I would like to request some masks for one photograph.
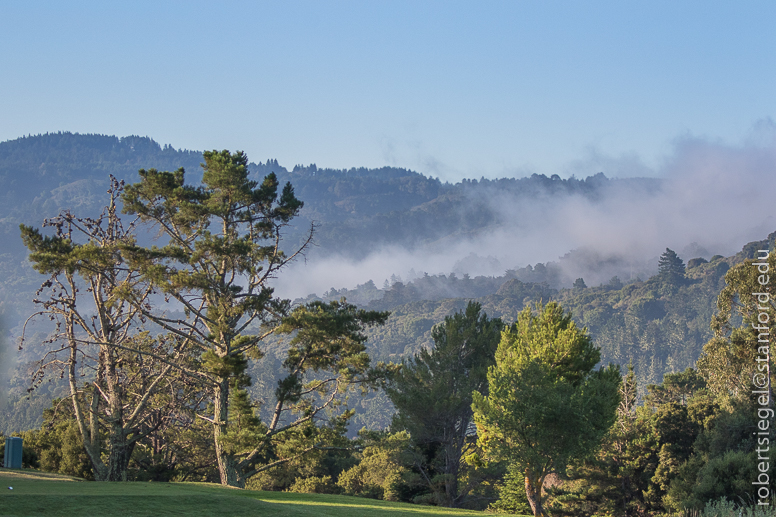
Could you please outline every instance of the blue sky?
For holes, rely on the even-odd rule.
[[[0,140],[53,131],[150,136],[160,143],[188,149],[243,149],[254,162],[275,157],[284,165],[316,163],[319,167],[401,166],[452,181],[465,177],[521,176],[532,173],[584,176],[601,170],[611,176],[656,174],[679,141],[692,137],[738,146],[776,118],[776,3],[770,2],[436,2],[402,1],[344,2],[13,2],[0,0]]]

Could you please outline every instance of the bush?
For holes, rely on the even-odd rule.
[[[516,514],[531,514],[532,511],[528,502],[525,487],[524,475],[516,464],[508,465],[507,471],[504,477],[504,482],[496,487],[499,496],[498,500],[490,505],[489,509],[497,512]]]
[[[341,474],[337,483],[347,494],[379,499],[395,501],[399,500],[399,486],[402,482],[402,475],[406,469],[390,460],[385,451],[375,451],[372,447],[365,449],[362,462]]]
[[[44,471],[56,473],[93,480],[92,466],[84,448],[79,430],[75,421],[65,420],[54,425],[48,426],[44,425],[40,430],[32,430],[19,433],[24,441],[24,453],[34,455],[37,465],[27,465],[37,467]]]
[[[680,471],[683,475],[675,481],[666,499],[669,504],[673,501],[675,506],[691,506],[699,509],[705,501],[723,501],[726,496],[737,500],[745,500],[752,494],[752,486],[751,481],[756,478],[756,468],[757,460],[754,454],[741,451],[729,450],[721,456],[691,460],[686,464],[687,472]],[[693,463],[701,463],[697,467]],[[685,488],[684,484],[691,485]],[[690,493],[686,495],[685,490]]]
[[[364,448],[360,462],[340,475],[337,483],[347,494],[391,501],[405,500],[404,479],[407,469],[403,467],[401,458],[402,452],[406,448],[409,437],[405,431],[391,435],[381,436],[373,439],[374,444]]]
[[[707,503],[700,517],[773,517],[776,513],[774,509],[772,500],[770,507],[756,506],[737,506],[732,501],[728,501],[725,497],[715,501],[711,501]]]
[[[316,476],[305,478],[297,478],[291,486],[285,491],[289,492],[304,493],[327,494],[342,494],[342,488],[332,482],[332,477],[327,475],[320,477]]]
[[[770,500],[770,506],[746,505],[737,505],[733,502],[724,497],[714,501],[709,501],[706,505],[703,510],[691,509],[686,509],[681,512],[667,515],[667,517],[772,517],[776,516],[776,500]]]
[[[708,263],[708,261],[701,257],[697,257],[699,258],[694,258],[689,260],[687,263],[687,269],[691,269],[696,267],[702,264]]]

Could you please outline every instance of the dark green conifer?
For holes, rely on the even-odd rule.
[[[433,495],[436,504],[453,507],[460,506],[474,486],[459,486],[460,475],[464,467],[462,457],[474,447],[472,423],[473,411],[471,406],[473,390],[487,393],[487,368],[495,363],[494,357],[503,325],[500,319],[489,319],[477,302],[469,302],[465,310],[445,318],[444,322],[433,329],[434,346],[429,350],[423,350],[404,363],[402,370],[391,379],[387,392],[397,411],[394,420],[395,428],[408,431],[421,457],[416,464]]]
[[[685,265],[682,259],[674,251],[667,247],[666,250],[659,259],[658,264],[659,275],[670,278],[685,278]]]

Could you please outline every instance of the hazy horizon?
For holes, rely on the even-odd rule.
[[[737,145],[747,142],[751,126],[776,118],[776,31],[771,30],[776,4],[762,1],[726,5],[696,1],[635,4],[600,1],[571,4],[564,2],[498,2],[485,5],[463,2],[293,2],[161,3],[144,0],[127,4],[37,2],[4,4],[0,24],[1,64],[8,80],[0,83],[0,140],[60,130],[126,135],[148,135],[181,149],[244,149],[255,162],[275,158],[284,164],[311,163],[330,168],[398,166],[453,182],[464,178],[525,176],[533,173],[584,176],[609,168],[611,177],[638,168],[640,175],[659,172],[678,140],[697,138]]]
[[[776,191],[776,126],[771,123],[760,126],[759,137],[743,145],[734,146],[698,139],[688,139],[676,144],[674,155],[664,163],[656,176],[664,178],[663,187],[655,194],[611,184],[600,201],[592,201],[580,196],[555,196],[518,203],[510,199],[510,194],[494,190],[472,202],[485,202],[501,217],[501,225],[455,242],[431,243],[424,248],[413,250],[392,246],[372,250],[365,259],[356,261],[336,254],[296,264],[276,281],[279,294],[290,297],[300,297],[314,292],[320,295],[328,288],[352,288],[371,279],[379,284],[393,274],[406,275],[411,269],[420,274],[450,274],[459,262],[472,253],[482,258],[493,257],[499,262],[496,268],[487,261],[464,270],[471,275],[499,275],[510,269],[538,263],[555,262],[566,253],[581,249],[591,250],[602,256],[636,264],[656,258],[668,247],[680,252],[692,243],[706,249],[709,254],[732,255],[748,242],[763,239],[776,229],[776,209],[770,200],[770,193]],[[594,286],[614,276],[605,271],[579,271],[567,273],[581,276]]]

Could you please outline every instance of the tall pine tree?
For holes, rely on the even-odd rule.
[[[660,257],[658,261],[658,270],[660,275],[669,279],[683,279],[685,276],[685,265],[682,259],[674,251],[667,247],[666,250]]]
[[[392,377],[387,392],[397,411],[393,427],[409,431],[417,453],[416,467],[420,472],[434,495],[436,504],[454,507],[460,506],[473,487],[459,485],[463,456],[474,446],[473,431],[470,427],[473,415],[471,404],[473,391],[487,392],[487,370],[494,362],[494,356],[503,325],[500,319],[489,319],[477,302],[469,302],[465,310],[448,317],[432,331],[434,346],[428,350],[423,350],[405,362],[400,372]]]
[[[275,297],[270,281],[312,241],[312,230],[307,242],[288,255],[282,249],[284,231],[303,206],[289,182],[279,192],[277,176],[269,173],[261,184],[248,178],[248,158],[243,152],[205,151],[201,187],[185,185],[183,168],[173,172],[140,170],[141,181],[126,188],[124,212],[138,215],[141,220],[154,226],[168,240],[163,247],[126,246],[123,252],[129,263],[174,304],[159,303],[140,305],[142,314],[182,340],[198,361],[198,371],[192,374],[210,393],[210,410],[197,416],[211,424],[221,484],[242,487],[253,474],[290,460],[321,446],[318,439],[323,414],[335,408],[353,385],[371,382],[374,378],[365,346],[364,326],[384,322],[388,313],[362,311],[343,301],[326,303],[314,302],[290,311],[290,301]],[[249,358],[260,360],[266,338],[275,332],[293,334],[283,366],[287,374],[279,383],[269,422],[261,422],[246,388],[252,383],[246,372]],[[352,413],[334,414],[327,422],[338,429]],[[297,444],[280,452],[277,441]],[[170,316],[170,310],[180,311],[182,316]]]

